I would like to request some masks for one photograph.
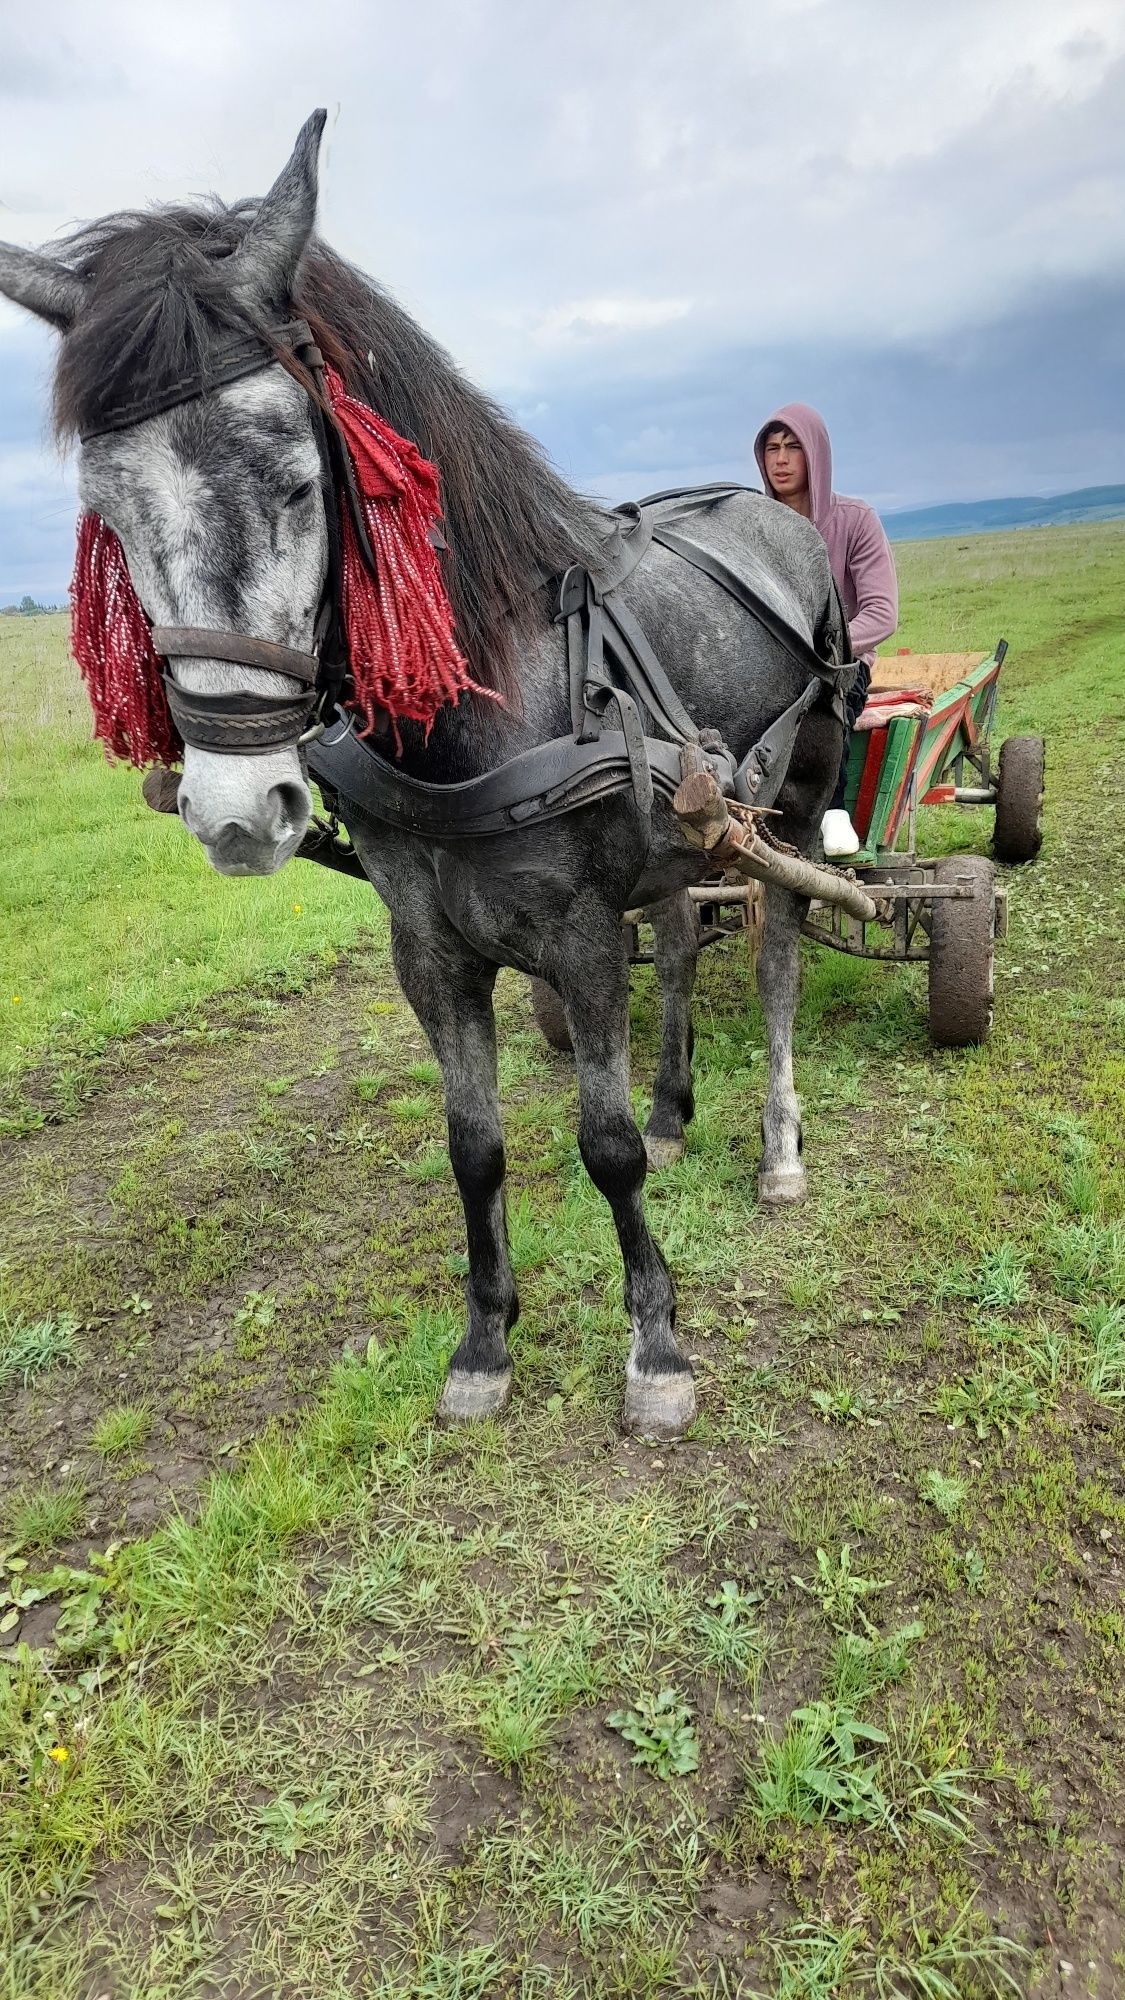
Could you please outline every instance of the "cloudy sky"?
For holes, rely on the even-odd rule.
[[[1125,3],[1116,0],[681,0],[316,0],[0,0],[0,238],[32,245],[104,211],[215,191],[227,198],[264,192],[315,104],[331,107],[322,171],[321,229],[338,248],[381,279],[540,438],[574,483],[617,499],[690,478],[753,476],[749,439],[770,407],[795,397],[818,404],[831,426],[838,489],[862,493],[885,510],[947,499],[1042,493],[1125,478]],[[52,337],[0,303],[0,599],[64,593],[73,535],[73,478],[45,436]]]

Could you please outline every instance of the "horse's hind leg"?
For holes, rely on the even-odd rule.
[[[632,1113],[629,1091],[628,1040],[628,970],[617,919],[607,912],[605,936],[595,941],[586,925],[570,956],[566,934],[557,943],[558,960],[550,981],[563,996],[573,1039],[580,1099],[579,1146],[588,1173],[611,1207],[623,1257],[625,1302],[632,1330],[632,1345],[626,1369],[625,1427],[645,1437],[680,1437],[695,1415],[695,1396],[691,1370],[674,1334],[675,1300],[670,1275],[645,1220],[642,1193],[647,1167],[645,1146]]]
[[[433,953],[397,923],[392,929],[393,957],[400,984],[426,1033],[440,1065],[444,1084],[450,1159],[464,1207],[469,1265],[466,1295],[469,1324],[452,1358],[438,1413],[450,1421],[498,1414],[507,1401],[512,1380],[507,1334],[518,1315],[518,1300],[510,1262],[503,1198],[505,1162],[497,1088],[495,1028],[492,1001],[496,969],[465,949]]]
[[[669,898],[649,911],[654,935],[654,960],[661,993],[662,1017],[661,1047],[651,1112],[644,1134],[648,1166],[655,1170],[679,1160],[684,1149],[684,1126],[693,1117],[691,1004],[697,966],[699,925],[694,906],[686,892]]]
[[[806,1177],[801,1157],[802,1140],[800,1108],[793,1082],[792,1038],[799,991],[799,932],[807,904],[774,885],[765,886],[764,926],[757,967],[758,988],[765,1017],[768,1061],[767,1092],[762,1123],[763,1148],[758,1177],[759,1198],[767,1205],[801,1201],[806,1193]]]

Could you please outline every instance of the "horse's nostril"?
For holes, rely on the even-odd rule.
[[[302,783],[286,782],[272,787],[268,795],[268,803],[274,823],[285,829],[303,828],[307,821],[310,809],[309,793]]]

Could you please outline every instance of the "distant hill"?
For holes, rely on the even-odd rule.
[[[1001,531],[1013,528],[1069,524],[1125,517],[1125,484],[1088,488],[1048,497],[1018,497],[972,502],[959,502],[932,507],[890,512],[881,517],[889,540],[896,541]]]

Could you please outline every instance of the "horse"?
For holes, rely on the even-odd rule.
[[[392,754],[404,776],[436,786],[464,784],[569,731],[568,645],[549,582],[577,564],[595,579],[614,541],[615,517],[567,485],[542,452],[378,284],[345,262],[315,232],[322,111],[304,125],[290,158],[265,198],[112,214],[44,252],[0,244],[0,291],[58,331],[53,422],[62,441],[77,438],[80,500],[117,535],[145,618],[173,632],[170,663],[183,703],[253,706],[263,692],[288,720],[283,736],[250,756],[186,741],[177,811],[215,869],[226,876],[273,873],[299,850],[313,811],[294,665],[311,654],[332,562],[332,506],[309,381],[272,344],[270,328],[299,316],[359,401],[437,466],[441,493],[440,570],[467,679],[432,719],[396,723]],[[687,890],[705,871],[663,794],[645,811],[627,786],[500,837],[441,838],[348,809],[348,831],[363,871],[389,909],[394,971],[441,1065],[450,1159],[464,1211],[468,1256],[465,1330],[449,1362],[437,1413],[451,1422],[497,1415],[508,1401],[512,1368],[508,1338],[519,1312],[507,1240],[493,989],[500,966],[542,981],[564,1008],[577,1072],[580,1156],[617,1226],[631,1339],[625,1370],[624,1427],[647,1438],[681,1437],[696,1413],[693,1372],[676,1336],[674,1287],[643,1210],[647,1166],[678,1158],[693,1108],[691,1002],[699,928]],[[688,712],[742,755],[801,693],[806,677],[790,650],[702,570],[655,542],[620,590]],[[790,630],[847,662],[847,633],[821,538],[801,515],[743,488],[703,510],[698,536],[715,558],[753,568],[758,588]],[[757,968],[769,1057],[757,1188],[765,1204],[801,1200],[806,1186],[791,1058],[803,900],[769,884]],[[777,805],[779,834],[800,855],[809,856],[843,751],[841,714],[822,701],[804,713]],[[625,910],[651,913],[663,1022],[651,1112],[643,1136],[630,1109]],[[272,346],[253,369],[208,372],[207,358],[249,339]],[[247,661],[205,641],[220,629],[250,637]],[[202,628],[204,644],[178,653],[185,628]],[[184,399],[169,405],[166,384],[191,376]],[[108,396],[119,415],[99,426]]]

